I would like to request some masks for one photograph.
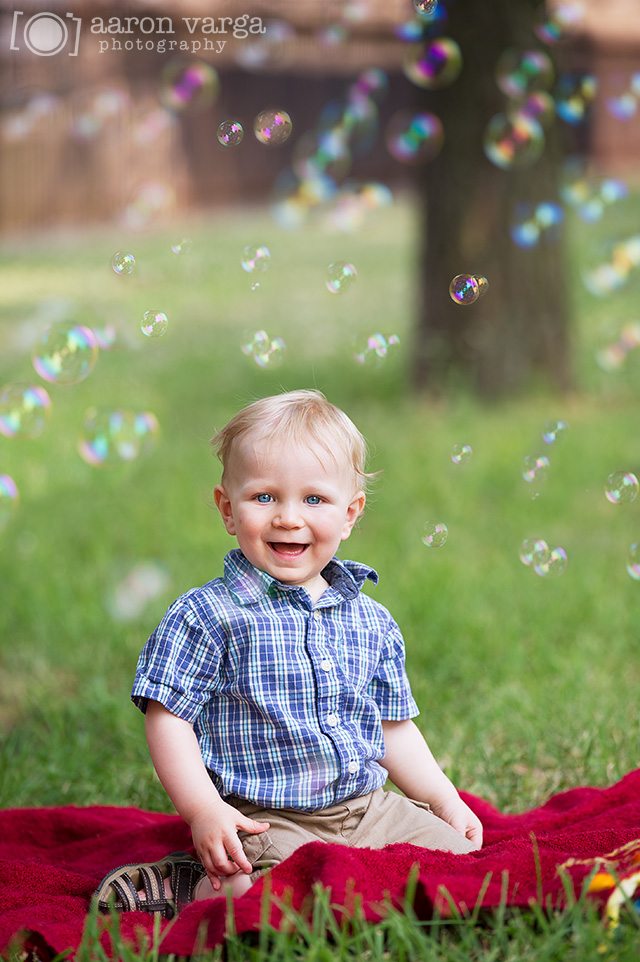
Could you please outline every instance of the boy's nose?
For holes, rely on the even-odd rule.
[[[276,514],[273,521],[274,525],[285,528],[296,528],[301,526],[302,522],[299,513],[294,505],[281,504],[279,511]]]

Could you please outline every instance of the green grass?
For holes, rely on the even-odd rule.
[[[0,263],[0,381],[39,381],[30,363],[30,345],[56,309],[91,325],[114,323],[119,338],[85,381],[72,386],[48,385],[53,411],[49,426],[37,440],[0,438],[0,472],[12,475],[20,490],[20,507],[0,535],[0,725],[0,806],[122,804],[170,810],[147,755],[142,717],[128,700],[138,650],[177,593],[217,575],[231,541],[211,506],[211,491],[220,474],[206,442],[239,406],[257,396],[302,386],[317,386],[351,415],[372,444],[371,468],[379,472],[365,516],[341,552],[377,567],[381,584],[371,592],[395,615],[406,637],[409,675],[422,713],[418,722],[453,781],[510,812],[540,804],[553,792],[583,784],[607,785],[639,763],[637,628],[640,586],[624,570],[628,546],[640,537],[640,502],[614,507],[604,497],[604,481],[613,470],[639,471],[637,359],[633,353],[622,371],[605,375],[592,358],[608,314],[633,321],[634,287],[601,303],[585,292],[578,278],[587,243],[584,226],[570,221],[573,256],[568,268],[575,306],[575,345],[580,389],[564,399],[537,391],[500,404],[481,404],[462,392],[434,402],[411,397],[407,389],[416,245],[410,203],[377,213],[361,233],[344,236],[308,227],[287,235],[260,212],[240,211],[132,238],[111,229],[82,236],[54,236],[5,250]],[[266,932],[261,946],[231,939],[228,959],[578,959],[601,958],[602,922],[581,903],[560,915],[520,914],[481,921],[426,925],[393,912],[383,924],[325,938],[298,919],[293,937]],[[151,454],[110,468],[90,468],[75,450],[85,412],[90,406],[154,412],[161,423],[161,437]],[[135,564],[149,560],[164,564],[171,582],[131,620],[113,619],[108,603],[116,587]],[[520,542],[533,535],[565,548],[570,562],[558,579],[540,578],[517,558]],[[261,369],[239,349],[244,331],[263,328],[288,344],[282,367]],[[351,357],[350,338],[379,331],[399,334],[401,345],[377,367],[358,366]],[[273,262],[256,292],[238,262],[248,243],[266,243]],[[326,264],[343,258],[358,268],[358,282],[345,295],[333,296],[323,287]],[[528,453],[547,453],[552,467],[536,498],[521,476],[521,461]],[[637,958],[638,929],[623,925],[603,958]],[[139,332],[141,314],[154,307],[169,315],[168,334],[152,341]],[[420,540],[425,520],[444,520],[450,535],[443,548],[426,548]],[[137,268],[130,277],[117,277],[108,266],[114,250],[125,247],[136,253]],[[548,448],[540,437],[546,419],[561,417],[571,425],[565,441]],[[453,465],[449,454],[455,443],[471,443],[474,455],[467,465]],[[191,255],[171,254],[170,241],[186,232],[194,239]]]

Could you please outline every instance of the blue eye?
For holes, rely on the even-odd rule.
[[[257,495],[256,499],[258,503],[265,504],[270,502],[272,497],[268,494],[265,493]]]
[[[306,500],[308,504],[312,505],[312,506],[321,504],[321,499],[319,496],[311,495],[313,496],[308,496]]]

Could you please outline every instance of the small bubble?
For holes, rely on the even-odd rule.
[[[451,460],[456,464],[464,464],[470,461],[473,453],[471,445],[466,444],[457,444],[452,447]]]
[[[272,338],[264,329],[255,332],[245,331],[242,336],[241,349],[244,354],[251,357],[260,368],[272,368],[279,367],[284,359],[286,349],[286,345],[283,339],[278,337]]]
[[[443,522],[429,521],[424,524],[424,532],[422,536],[422,543],[429,547],[441,547],[447,542],[448,536],[448,530],[447,525]]]
[[[525,481],[529,483],[542,483],[547,480],[550,463],[549,458],[543,455],[530,455],[524,458],[522,472],[522,476]]]
[[[90,409],[86,414],[80,438],[78,442],[78,451],[83,460],[88,464],[95,467],[110,466],[133,460],[139,455],[141,442],[140,436],[136,428],[136,415],[131,411],[121,409],[113,411]]]
[[[164,335],[168,327],[168,319],[166,314],[158,310],[150,310],[144,313],[141,324],[141,332],[150,338],[156,338]]]
[[[421,164],[434,159],[439,153],[443,145],[444,135],[442,124],[438,117],[432,113],[424,112],[417,113],[407,110],[402,110],[394,114],[388,124],[385,131],[385,143],[390,154],[398,161],[408,164]]]
[[[162,102],[166,108],[176,113],[198,112],[207,109],[217,98],[220,86],[218,74],[214,68],[205,62],[197,60],[188,61],[177,59],[168,62],[162,70],[160,92]]]
[[[605,487],[605,495],[608,501],[613,504],[626,504],[631,503],[636,499],[640,487],[638,479],[634,473],[619,471],[611,474],[608,478]]]
[[[565,572],[567,565],[567,555],[565,551],[562,547],[556,547],[549,550],[547,559],[543,562],[534,563],[534,570],[540,577],[559,577]]]
[[[254,133],[260,143],[270,146],[279,146],[286,142],[292,133],[292,121],[290,116],[285,110],[271,108],[261,111],[254,119]]]
[[[568,424],[563,420],[549,420],[545,423],[542,437],[545,443],[551,445],[564,440],[568,429]]]
[[[93,369],[99,352],[95,335],[91,329],[83,325],[63,322],[52,325],[40,338],[32,351],[32,363],[39,376],[50,383],[65,384],[75,384],[87,377]]]
[[[19,500],[19,495],[17,487],[12,477],[6,474],[0,474],[0,529],[3,529],[10,521],[17,508]]]
[[[547,563],[549,556],[549,548],[547,542],[543,539],[538,539],[530,538],[524,540],[521,544],[519,551],[519,557],[522,563],[526,566],[531,566],[535,564],[541,565]]]
[[[472,304],[488,290],[488,281],[480,275],[459,274],[454,277],[449,286],[449,293],[453,301],[460,305],[465,305]]]
[[[271,255],[270,250],[265,246],[252,246],[250,245],[244,248],[241,261],[241,265],[244,271],[248,273],[262,273],[268,270],[270,265]]]
[[[218,126],[217,133],[217,139],[222,146],[237,146],[242,142],[244,134],[243,128],[240,123],[233,121],[224,121]]]
[[[497,114],[490,120],[485,129],[483,143],[485,155],[494,165],[502,169],[518,168],[530,165],[538,159],[542,152],[545,140],[543,129],[540,123],[522,109],[505,114]]]
[[[251,289],[252,291],[256,291],[260,289],[261,285],[259,281],[256,281],[251,284]]]
[[[435,14],[437,8],[438,0],[413,0],[413,4],[416,11],[420,16],[431,16]]]
[[[51,413],[51,400],[46,390],[42,387],[19,383],[12,383],[3,387],[0,391],[0,433],[7,437],[32,439],[38,437],[44,430],[49,420]]]
[[[640,543],[633,543],[629,549],[626,565],[626,569],[631,578],[637,581],[640,581]]]
[[[120,275],[126,275],[131,273],[135,266],[135,256],[131,253],[119,251],[113,255],[111,264],[114,272]]]
[[[462,58],[460,47],[453,39],[446,37],[441,37],[425,43],[409,44],[404,58],[403,69],[405,75],[411,82],[420,87],[431,90],[440,89],[449,85],[455,81],[459,75],[462,68]]]
[[[144,456],[150,453],[156,446],[160,432],[160,426],[156,415],[152,412],[147,411],[138,413],[134,415],[134,430],[135,434],[139,440],[139,453]]]
[[[331,293],[340,294],[348,290],[356,280],[357,274],[355,267],[349,263],[343,262],[334,262],[327,268],[326,287]]]
[[[186,236],[178,239],[171,245],[171,249],[174,254],[183,256],[189,254],[192,248],[192,240]]]
[[[542,90],[548,90],[553,81],[554,75],[553,65],[548,55],[542,51],[532,50],[521,52],[514,49],[507,49],[500,58],[496,70],[496,79],[499,89],[509,97],[520,99],[532,93]]]

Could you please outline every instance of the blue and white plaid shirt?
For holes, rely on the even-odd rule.
[[[314,605],[304,587],[286,585],[251,565],[237,548],[225,557],[224,576],[185,593],[173,603],[141,652],[132,694],[133,702],[144,712],[148,698],[162,703],[169,711],[193,724],[206,767],[222,797],[235,795],[265,807],[314,811],[369,792],[384,784],[387,774],[377,761],[385,755],[381,720],[403,720],[419,714],[404,668],[404,643],[398,626],[385,608],[359,590],[367,578],[377,584],[378,574],[366,565],[334,558],[322,573],[330,586]]]

